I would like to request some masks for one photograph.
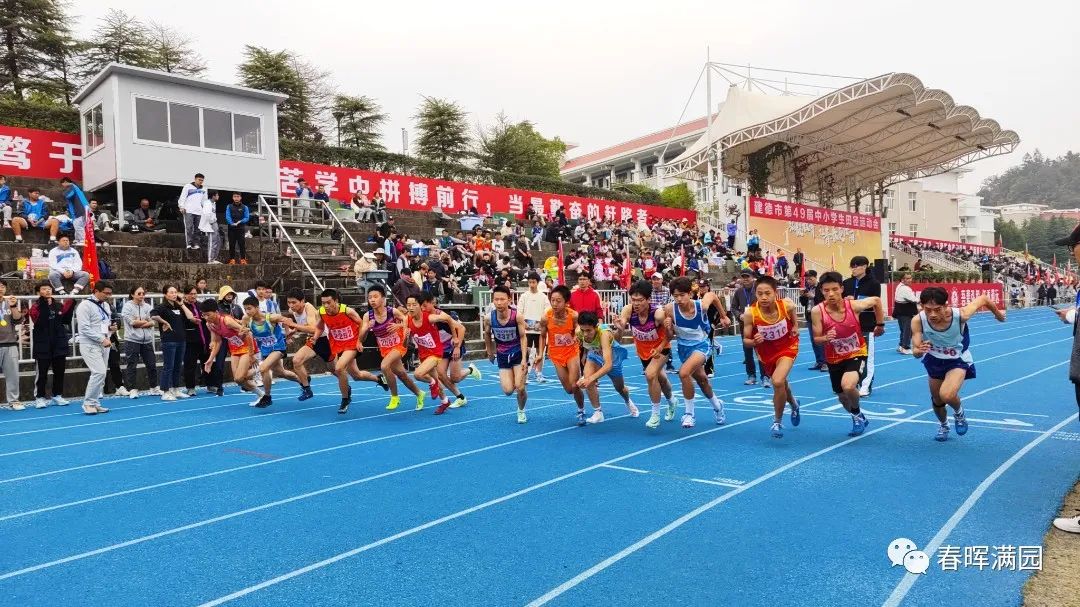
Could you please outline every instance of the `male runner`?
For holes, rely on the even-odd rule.
[[[801,420],[798,403],[791,391],[788,377],[798,353],[799,341],[795,304],[786,298],[778,298],[778,283],[774,277],[762,276],[755,283],[756,299],[742,315],[743,344],[754,348],[766,376],[771,379],[773,390],[774,419],[770,431],[774,438],[783,438],[782,418],[787,403],[791,405],[791,426],[798,426]]]
[[[341,397],[338,414],[347,414],[351,401],[351,388],[348,377],[358,380],[375,382],[386,389],[384,379],[367,371],[361,371],[355,362],[360,349],[360,329],[362,322],[360,315],[353,309],[340,302],[340,296],[335,289],[326,289],[320,293],[320,301],[318,329],[320,333],[325,333],[328,339],[330,350],[330,361],[333,365],[332,372],[337,378]]]
[[[731,323],[720,299],[712,292],[697,300],[692,298],[691,280],[685,276],[672,279],[669,288],[675,300],[664,307],[665,328],[669,342],[676,341],[681,364],[679,375],[683,392],[685,412],[682,419],[682,428],[693,428],[695,424],[695,382],[712,405],[716,423],[723,424],[725,420],[723,401],[716,397],[703,367],[712,345],[710,341],[711,326],[707,318],[706,311],[710,306],[718,307],[721,314],[720,323],[723,328],[729,327]]]
[[[626,305],[616,323],[624,330],[629,330],[633,338],[636,351],[645,372],[653,412],[645,425],[649,428],[657,428],[660,424],[660,403],[662,394],[667,402],[665,421],[673,421],[677,405],[673,398],[671,383],[664,370],[667,363],[672,355],[664,329],[664,321],[665,313],[662,307],[656,307],[651,303],[652,285],[647,281],[641,280],[633,284],[629,290],[630,304]]]
[[[300,383],[297,374],[284,368],[283,364],[287,354],[287,344],[282,327],[282,317],[277,314],[265,314],[260,310],[258,298],[248,296],[243,303],[247,321],[254,343],[259,349],[262,361],[259,366],[264,379],[264,393],[254,406],[258,408],[266,408],[272,404],[271,394],[273,379],[276,375]]]
[[[546,353],[552,361],[558,378],[566,393],[573,395],[577,407],[576,422],[578,426],[583,426],[587,423],[584,411],[584,394],[577,385],[581,371],[580,347],[575,337],[577,313],[569,307],[570,291],[564,284],[553,288],[549,296],[550,306],[541,322],[540,358]]]
[[[374,332],[381,357],[381,368],[384,380],[391,395],[386,410],[396,410],[400,403],[397,386],[398,379],[417,397],[418,407],[422,407],[423,395],[409,376],[402,361],[407,351],[404,323],[407,317],[401,310],[387,306],[386,291],[382,285],[377,284],[369,287],[367,295],[369,310],[363,317],[357,344],[358,351],[363,352],[364,348],[363,341],[369,331]]]
[[[304,345],[293,354],[293,368],[302,389],[297,401],[305,401],[315,396],[310,385],[310,376],[306,368],[307,362],[317,356],[329,364],[330,358],[329,339],[324,335],[318,335],[319,314],[315,306],[305,300],[303,293],[299,288],[287,292],[287,307],[293,318],[283,318],[281,323],[286,329],[286,337],[305,341]]]
[[[466,378],[471,377],[478,380],[482,378],[482,374],[476,366],[470,363],[467,368],[463,368],[462,360],[466,353],[464,325],[454,326],[445,322],[436,322],[443,348],[443,352],[438,369],[440,380],[450,389],[452,384],[455,388],[450,392],[456,392],[456,384]],[[434,298],[428,293],[423,293],[421,297],[421,303],[424,310],[430,314],[443,312],[436,308]],[[459,398],[448,404],[448,408],[459,408],[467,405],[467,398],[462,394]],[[455,320],[459,320],[454,311],[448,314]],[[444,402],[449,402],[445,395]]]
[[[526,379],[528,365],[523,355],[527,348],[526,324],[523,316],[518,315],[517,310],[510,306],[510,289],[500,284],[493,289],[492,299],[494,308],[489,319],[488,328],[484,333],[486,353],[490,361],[498,365],[500,376],[500,382],[503,393],[507,396],[517,391],[517,423],[522,424],[527,422],[525,410],[527,398]]]
[[[444,379],[447,386],[458,400],[464,403],[465,398],[453,383],[439,373],[440,363],[443,359],[444,346],[441,340],[440,330],[435,326],[436,322],[450,325],[452,337],[451,344],[453,348],[460,348],[464,335],[464,327],[457,320],[442,312],[429,312],[424,310],[422,300],[433,302],[430,292],[417,295],[409,295],[406,301],[408,316],[406,320],[406,331],[417,348],[420,363],[414,371],[414,376],[417,381],[430,383],[432,387],[432,396],[437,399],[441,397],[440,382]],[[435,414],[440,416],[450,407],[450,401],[446,399],[436,407]],[[425,403],[421,394],[416,403],[416,411],[422,410]]]
[[[211,334],[211,349],[207,360],[204,364],[204,372],[209,373],[218,353],[222,347],[222,342],[226,342],[231,361],[232,379],[245,391],[255,393],[260,400],[263,395],[262,390],[255,385],[252,379],[255,347],[249,329],[231,316],[219,312],[218,302],[211,300],[203,300],[199,305],[203,320]],[[253,401],[250,406],[255,406],[259,401]]]
[[[579,314],[577,319],[578,329],[577,337],[582,349],[586,354],[582,377],[577,381],[577,386],[588,394],[594,413],[587,421],[593,424],[602,423],[604,419],[597,383],[602,376],[608,376],[614,388],[623,398],[631,417],[638,417],[639,413],[638,409],[631,399],[629,391],[626,387],[623,376],[623,364],[629,353],[609,329],[600,327],[598,318],[595,313],[587,311]]]

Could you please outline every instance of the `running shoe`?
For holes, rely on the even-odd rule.
[[[756,385],[757,381],[756,377],[750,376],[744,381],[744,385]]]
[[[259,400],[255,406],[258,408],[265,408],[269,407],[272,403],[272,398],[268,395],[264,394]]]
[[[49,406],[50,402],[46,399],[42,397],[38,397],[34,402],[34,407],[38,409],[43,409]]]
[[[174,394],[170,391],[165,391],[161,396],[161,401],[176,401],[177,399]]]
[[[386,406],[386,410],[396,410],[400,403],[400,397],[396,395],[395,396],[391,396],[388,405]]]
[[[128,398],[131,399],[135,399],[139,398],[140,393],[137,389],[133,389],[128,392]]]
[[[660,427],[661,419],[658,413],[653,412],[649,419],[645,424],[647,428],[654,429]]]
[[[793,427],[797,427],[801,422],[801,416],[800,407],[797,401],[789,406],[791,406],[790,420]]]
[[[547,379],[540,373],[539,372],[536,376],[536,382],[539,384],[543,384],[547,382]]]
[[[191,396],[183,389],[178,389],[174,388],[172,392],[174,396],[178,399],[186,399]]]
[[[468,366],[469,372],[469,377],[476,380],[482,380],[482,375],[481,371],[477,368],[475,364],[471,364]]]
[[[966,434],[968,430],[968,424],[964,413],[962,410],[955,413],[954,416],[955,431],[958,436],[962,436]]]
[[[713,411],[714,411],[715,421],[717,425],[722,425],[726,422],[726,417],[724,409],[724,405],[723,401],[718,399],[719,406],[714,406]]]
[[[467,405],[467,398],[464,396],[459,396],[449,405],[451,409],[455,409],[463,407]]]
[[[450,400],[444,400],[437,406],[434,412],[435,415],[441,415],[447,411],[450,407]]]
[[[605,421],[604,415],[601,409],[596,409],[590,418],[586,421],[590,424],[596,424],[601,423]]]
[[[384,389],[384,391],[389,391],[389,386],[384,376],[378,374],[376,382],[380,387]]]
[[[783,437],[783,429],[782,425],[780,421],[774,421],[772,424],[770,429],[772,438],[778,439]]]
[[[864,415],[862,413],[852,416],[853,424],[852,430],[848,435],[852,437],[861,435],[864,433],[867,423]]]
[[[637,406],[632,402],[627,402],[627,407],[630,417],[635,418],[639,417],[639,410]]]
[[[426,395],[425,393],[421,391],[417,395],[417,400],[415,408],[416,411],[420,411],[424,408]]]
[[[682,428],[693,428],[695,425],[695,420],[694,415],[689,413],[685,413],[682,418]]]
[[[579,426],[585,426],[587,422],[585,414],[583,409],[578,409],[576,416],[576,424]]]
[[[1069,533],[1080,534],[1080,516],[1076,517],[1071,517],[1056,518],[1053,522],[1054,527],[1058,529]]]
[[[301,392],[298,398],[298,401],[304,401],[313,398],[314,394],[309,384],[308,386],[301,386]]]
[[[53,400],[57,405],[62,406],[66,406],[71,403],[66,399],[61,396],[53,396]]]
[[[119,397],[126,397],[130,394],[128,390],[124,386],[120,386],[115,390],[115,395]]]
[[[762,379],[761,384],[763,389],[771,389],[773,388],[772,384],[771,379],[770,377],[766,377]]]
[[[524,424],[528,422],[525,410],[520,410],[520,408],[517,412],[517,424]]]
[[[675,418],[677,407],[678,406],[677,397],[673,397],[667,404],[665,413],[664,420],[669,422],[674,420]]]
[[[947,423],[943,423],[945,424],[940,424],[937,432],[934,438],[935,441],[940,442],[944,442],[948,440],[949,432],[949,427]]]

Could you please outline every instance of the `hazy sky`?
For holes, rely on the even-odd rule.
[[[373,95],[390,115],[383,140],[388,149],[401,151],[401,127],[412,129],[412,117],[423,94],[454,99],[470,112],[473,122],[489,122],[501,109],[514,119],[530,118],[546,136],[557,135],[580,146],[571,156],[673,125],[686,102],[709,46],[714,61],[866,77],[894,71],[907,71],[1021,135],[1022,147],[1011,155],[978,162],[963,188],[974,192],[982,179],[1020,161],[1022,153],[1038,148],[1051,157],[1080,147],[1080,121],[1074,116],[1080,93],[1080,45],[1075,34],[1080,12],[1076,2],[1029,1],[1018,3],[913,0],[908,2],[801,1],[705,2],[682,0],[626,2],[549,0],[545,2],[349,2],[341,0],[246,2],[195,0],[150,3],[135,0],[73,1],[77,32],[87,35],[108,8],[119,8],[142,18],[175,25],[193,38],[209,66],[208,79],[234,83],[244,44],[290,49],[332,72],[341,93]],[[698,95],[687,117],[705,115],[704,95]]]

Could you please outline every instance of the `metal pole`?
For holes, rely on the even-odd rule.
[[[713,117],[712,95],[711,88],[711,74],[712,70],[710,58],[710,50],[707,45],[706,78],[707,118],[707,129],[706,138],[708,147],[707,158],[707,176],[706,185],[707,189],[706,194],[706,207],[711,213],[714,200],[713,151],[712,129]]]
[[[408,155],[408,134],[407,129],[403,127],[401,130],[402,134],[402,155]]]

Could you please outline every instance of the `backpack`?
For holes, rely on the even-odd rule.
[[[99,267],[99,273],[100,279],[104,280],[109,279],[115,279],[116,277],[115,273],[113,272],[111,268],[104,259],[99,259],[98,263]]]

